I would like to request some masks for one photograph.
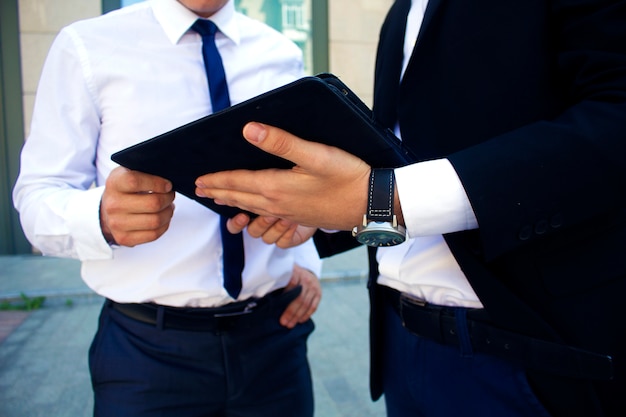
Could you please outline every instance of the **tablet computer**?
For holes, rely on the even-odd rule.
[[[241,211],[235,208],[217,205],[211,199],[196,197],[195,192],[195,180],[202,175],[219,171],[239,169],[259,170],[269,168],[292,168],[291,162],[267,153],[248,143],[242,136],[243,127],[249,122],[254,121],[279,127],[302,138],[341,148],[359,157],[374,167],[398,167],[416,160],[391,130],[383,127],[376,122],[369,108],[340,80],[332,74],[321,74],[303,78],[120,151],[112,155],[112,160],[125,167],[166,178],[172,182],[174,190],[223,215],[230,217]]]

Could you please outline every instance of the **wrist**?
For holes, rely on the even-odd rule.
[[[406,232],[404,226],[399,224],[395,209],[399,205],[399,201],[396,196],[396,189],[394,173],[393,169],[372,169],[370,174],[367,210],[363,217],[362,223],[354,227],[353,232],[353,236],[361,243],[370,246],[391,246],[399,244],[406,240]]]

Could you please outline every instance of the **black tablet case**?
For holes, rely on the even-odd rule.
[[[195,179],[201,175],[226,170],[240,169],[291,168],[293,163],[262,151],[247,142],[242,135],[243,126],[251,120],[279,127],[302,138],[338,147],[361,158],[373,167],[398,167],[416,160],[392,132],[376,123],[369,108],[344,84],[333,74],[320,74],[316,76],[305,77],[283,86],[113,154],[111,159],[125,167],[166,178],[172,182],[174,190],[225,216],[232,216],[241,211],[235,208],[217,205],[210,199],[195,196]]]

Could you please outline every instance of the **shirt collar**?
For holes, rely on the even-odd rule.
[[[152,0],[152,7],[157,20],[163,28],[167,36],[173,44],[178,43],[182,37],[199,17],[176,0]],[[210,18],[218,27],[221,33],[230,39],[237,45],[240,41],[240,34],[235,17],[234,1],[230,0],[222,8]]]

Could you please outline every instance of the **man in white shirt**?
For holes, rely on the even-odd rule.
[[[251,123],[243,129],[247,139],[262,149],[294,162],[297,169],[254,173],[239,171],[202,176],[197,181],[197,194],[267,216],[276,216],[305,225],[347,231],[355,227],[356,239],[381,245],[371,257],[371,389],[374,400],[384,392],[389,417],[512,416],[597,417],[626,415],[626,326],[620,306],[626,289],[626,169],[626,2],[620,0],[458,1],[428,0],[395,0],[382,28],[378,51],[374,91],[374,116],[380,124],[394,129],[417,158],[413,165],[372,169],[367,163],[338,149],[304,141],[274,127]],[[320,253],[328,255],[356,244],[346,232],[316,236]],[[249,232],[271,241],[286,227],[284,221],[267,230],[250,225]],[[246,218],[235,218],[237,226],[245,226]],[[290,237],[276,240],[288,247]]]
[[[199,17],[213,21],[219,30],[214,39],[223,62],[232,105],[302,76],[302,52],[279,33],[236,12],[231,0],[152,0],[68,26],[61,31],[50,50],[38,88],[31,131],[22,153],[21,171],[14,190],[14,198],[27,238],[45,255],[81,259],[83,280],[97,293],[107,298],[90,352],[90,366],[95,395],[96,416],[164,415],[311,416],[313,408],[311,379],[306,356],[306,341],[314,326],[309,318],[319,304],[321,262],[312,242],[294,249],[282,249],[243,234],[245,261],[240,294],[232,296],[223,286],[222,242],[218,215],[192,200],[174,193],[168,180],[118,167],[110,160],[110,154],[213,112],[203,60],[201,36],[190,28]]]

